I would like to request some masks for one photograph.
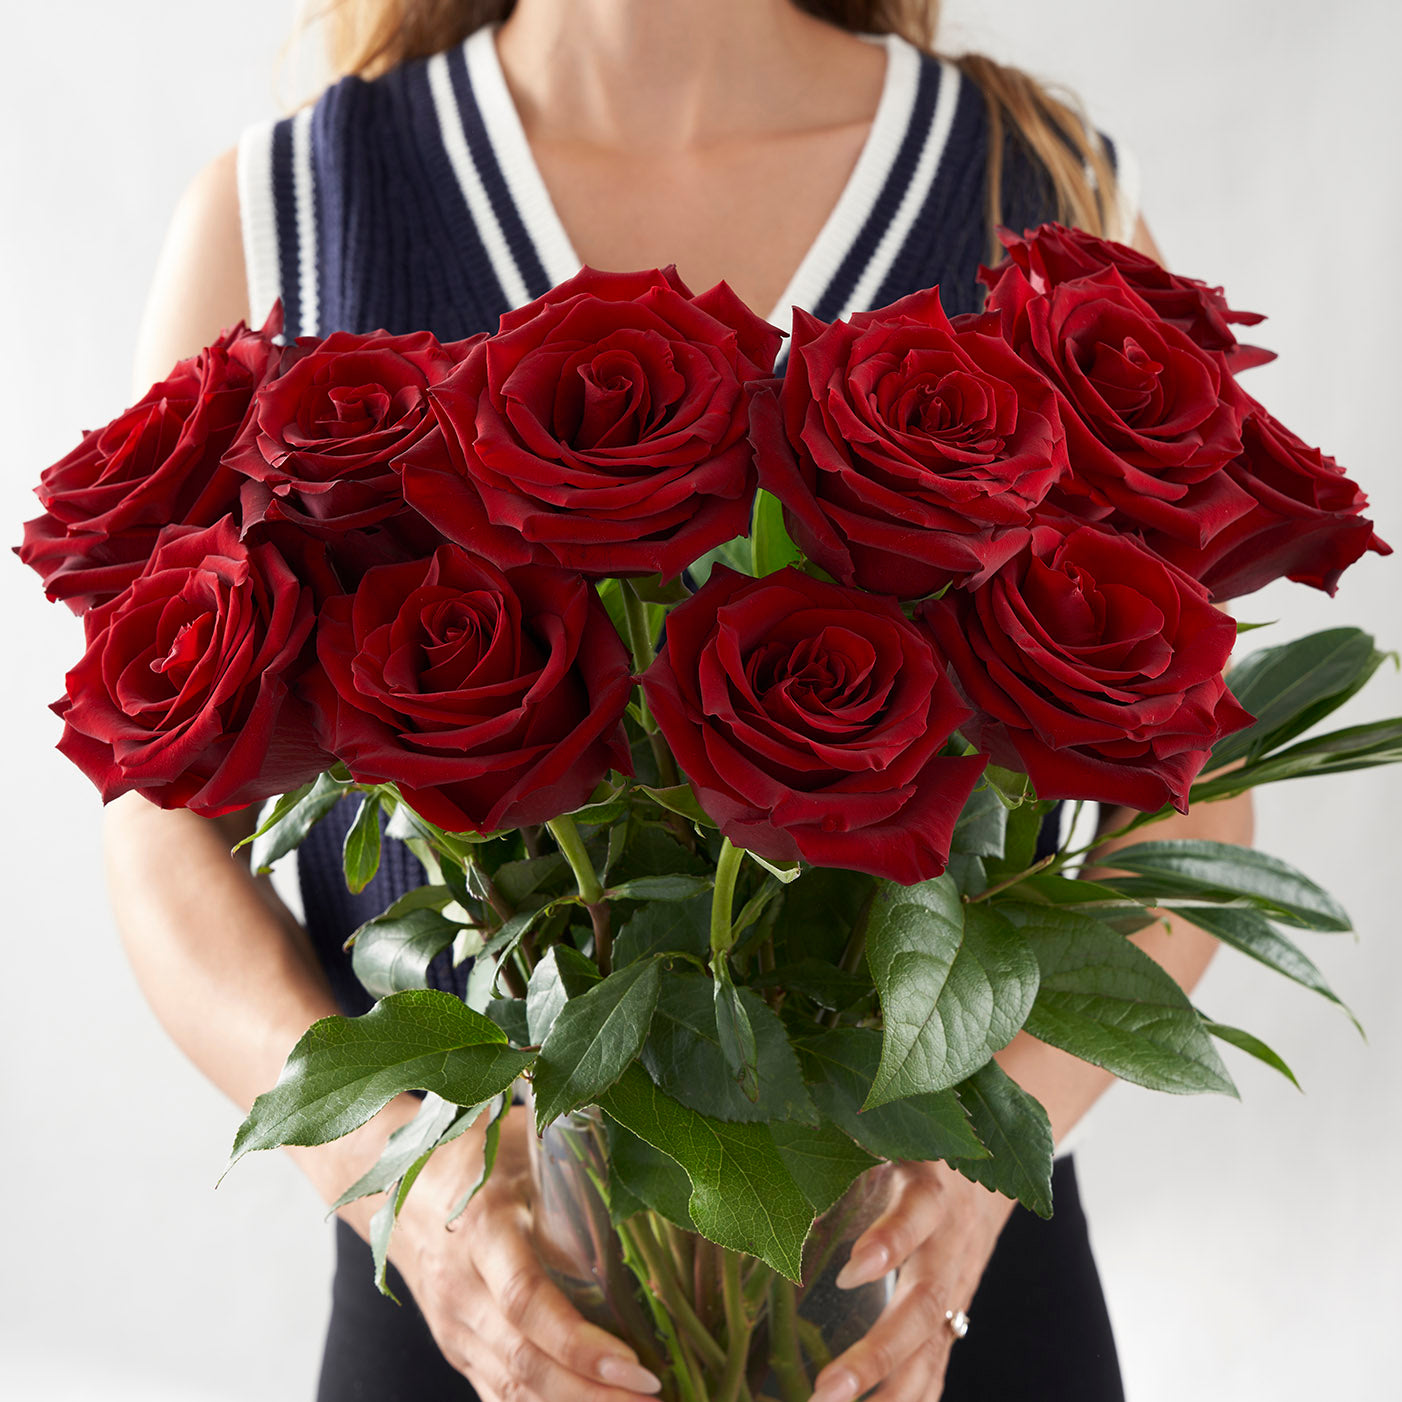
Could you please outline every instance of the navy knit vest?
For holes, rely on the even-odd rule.
[[[284,299],[287,337],[347,330],[431,331],[444,341],[495,329],[499,316],[578,272],[580,261],[550,201],[498,63],[493,30],[487,26],[446,52],[404,64],[371,81],[347,76],[294,116],[250,128],[239,141],[238,176],[252,324],[261,324],[276,297]],[[989,138],[985,100],[955,66],[895,36],[884,36],[888,70],[870,133],[838,201],[768,319],[787,331],[794,304],[826,320],[882,305],[935,284],[950,315],[978,309],[983,297],[975,276],[989,244],[984,202]],[[340,850],[357,802],[348,799],[314,829],[297,854],[306,925],[343,1011],[359,1014],[372,1006],[342,947],[347,935],[425,877],[418,862],[399,842],[385,842],[380,872],[360,896],[349,895],[341,875]],[[1046,172],[1011,138],[1004,150],[1004,222],[1020,230],[1052,218],[1056,203]],[[1118,237],[1128,237],[1136,212],[1133,162],[1101,134],[1119,177]],[[454,969],[445,953],[429,970],[433,986],[463,993],[467,965]]]

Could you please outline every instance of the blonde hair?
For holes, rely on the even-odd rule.
[[[1053,90],[1025,72],[973,53],[950,59],[983,94],[990,117],[985,205],[990,232],[1003,221],[1002,183],[1006,140],[1010,135],[1045,170],[1056,202],[1054,220],[1102,236],[1129,238],[1129,231],[1118,229],[1116,173],[1107,152],[1076,100],[1063,90]],[[483,24],[505,20],[515,0],[324,0],[313,17],[324,25],[333,78],[353,74],[371,78],[403,62],[451,48]],[[931,53],[939,20],[940,0],[794,0],[805,12],[855,33],[895,33]],[[991,236],[988,260],[996,262],[1004,250]]]

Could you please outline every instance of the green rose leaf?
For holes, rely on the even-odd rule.
[[[788,1170],[765,1124],[722,1122],[697,1113],[664,1094],[637,1062],[599,1099],[603,1109],[629,1131],[676,1159],[690,1179],[689,1215],[696,1229],[714,1243],[756,1256],[796,1283],[800,1279],[802,1247],[814,1219],[812,1206]]]
[[[1054,806],[1053,802],[1028,799],[1008,813],[1004,838],[1004,848],[1001,858],[986,860],[987,877],[990,884],[1001,881],[1031,867],[1035,859],[1037,842],[1045,819]]]
[[[1113,867],[1136,874],[1129,877],[1107,876],[1100,883],[1124,894],[1152,903],[1170,902],[1175,898],[1203,898],[1215,901],[1244,900],[1280,922],[1312,929],[1343,931],[1352,929],[1348,915],[1331,895],[1281,859],[1234,844],[1185,839],[1142,843],[1114,850]]]
[[[648,1032],[661,984],[661,966],[658,960],[648,960],[621,968],[563,1005],[543,1043],[532,1075],[537,1133],[565,1111],[594,1102],[636,1057]]]
[[[480,1104],[464,1108],[435,1095],[427,1095],[414,1119],[391,1133],[377,1162],[333,1203],[327,1215],[352,1201],[381,1192],[387,1192],[402,1179],[415,1162],[428,1153],[460,1136],[475,1122],[486,1104]]]
[[[782,890],[782,900],[774,924],[774,944],[781,964],[816,958],[836,966],[841,960],[855,923],[861,917],[862,909],[878,886],[876,879],[866,875],[830,868],[808,868]]]
[[[651,1209],[689,1233],[696,1229],[690,1215],[691,1182],[682,1166],[667,1154],[637,1136],[607,1114],[604,1119],[608,1139],[610,1184],[622,1186],[626,1199],[620,1202],[612,1190],[610,1196],[610,1216],[616,1221],[641,1207]]]
[[[401,914],[387,914],[363,924],[353,935],[352,966],[357,976],[369,992],[377,998],[407,989],[427,987],[429,965],[440,952],[451,944],[460,926],[432,908],[416,908]]]
[[[1331,988],[1318,968],[1295,944],[1277,930],[1261,912],[1246,908],[1194,906],[1176,912],[1184,919],[1213,935],[1224,943],[1270,967],[1341,1007],[1362,1032],[1358,1020]]]
[[[1236,1095],[1235,1087],[1184,991],[1160,966],[1125,938],[1093,918],[1047,907],[1009,906],[1003,909],[1024,929],[1041,967],[1041,985],[1025,1026],[1030,1035],[1150,1089],[1181,1093],[1215,1092]]]
[[[372,792],[366,794],[343,843],[343,864],[346,883],[352,893],[358,894],[364,890],[378,870],[381,852],[380,805],[379,794]]]
[[[511,1107],[512,1102],[510,1094],[504,1093],[494,1099],[489,1110],[489,1119],[484,1133],[482,1166],[451,1209],[445,1225],[450,1225],[459,1218],[481,1187],[487,1180],[493,1168],[498,1149],[502,1122]]]
[[[779,500],[768,491],[758,490],[755,495],[751,532],[752,572],[757,577],[773,573],[799,561],[801,553],[788,534],[785,524],[783,508]]]
[[[316,823],[326,816],[346,792],[345,785],[324,773],[311,784],[271,801],[260,813],[260,826],[246,842],[252,843],[251,866],[255,874],[266,874],[279,859],[297,847]]]
[[[990,1157],[979,1159],[953,1159],[950,1164],[970,1179],[1018,1201],[1044,1219],[1052,1215],[1052,1175],[1054,1147],[1050,1123],[1044,1107],[1003,1071],[996,1061],[991,1060],[955,1089]]]
[[[1214,770],[1244,756],[1252,760],[1306,731],[1349,699],[1369,680],[1383,659],[1371,636],[1359,629],[1347,627],[1323,631],[1285,644],[1252,653],[1233,666],[1226,680],[1233,695],[1256,719],[1254,724],[1223,739],[1213,750],[1207,769]]]
[[[754,1034],[757,1063],[757,1100],[748,1099],[728,1064],[718,1028],[712,977],[690,971],[670,974],[663,981],[651,1027],[639,1058],[659,1086],[682,1104],[702,1114],[729,1121],[753,1123],[787,1119],[816,1124],[818,1114],[805,1087],[799,1063],[783,1023],[758,994],[746,986],[735,990]]]
[[[534,1061],[534,1054],[508,1047],[501,1030],[450,993],[433,990],[411,990],[388,996],[361,1017],[328,1017],[313,1024],[294,1047],[274,1088],[259,1096],[236,1135],[229,1166],[249,1151],[289,1145],[316,1145],[339,1138],[364,1124],[393,1096],[412,1089],[434,1092],[457,1105],[474,1106],[506,1088]]]
[[[665,809],[685,817],[691,821],[705,827],[714,828],[716,823],[704,810],[692,786],[688,782],[669,787],[651,787],[644,785],[638,786]]]
[[[492,881],[511,907],[520,907],[539,891],[554,889],[560,893],[573,888],[573,877],[566,859],[557,850],[535,858],[528,858],[504,863],[492,872]]]
[[[531,1044],[533,1040],[530,1035],[526,1006],[524,1000],[518,997],[493,997],[486,1002],[483,1012],[505,1032],[509,1040],[519,1046]]]
[[[879,891],[869,916],[866,955],[881,1001],[885,1023],[881,1061],[863,1109],[869,1109],[910,1095],[944,1091],[973,1073],[1020,1031],[1037,990],[1038,964],[1022,933],[990,907],[962,904],[953,880],[943,877],[906,887],[887,883]]]
[[[680,575],[665,582],[660,574],[655,573],[651,575],[630,577],[627,584],[639,598],[647,602],[667,605],[682,602],[692,593]]]
[[[538,961],[530,974],[525,1001],[528,1033],[531,1041],[540,1046],[549,1034],[560,1011],[571,998],[578,997],[600,981],[601,975],[592,961],[570,945],[554,945]]]
[[[627,899],[647,901],[683,901],[709,890],[712,878],[677,874],[661,876],[644,876],[625,881],[607,891],[606,896],[611,899]]]
[[[710,896],[709,892],[684,901],[648,902],[639,908],[621,927],[614,941],[612,956],[615,969],[654,954],[681,952],[703,960],[709,955]]]
[[[732,980],[726,960],[723,956],[716,963],[713,985],[714,1014],[718,1040],[727,1066],[745,1098],[757,1104],[759,1096],[757,1044],[755,1034],[745,1004]]]
[[[752,556],[750,539],[742,535],[724,543],[702,555],[688,567],[686,573],[691,576],[698,588],[707,580],[715,563],[722,562],[739,573],[749,575],[752,571]]]
[[[981,786],[972,793],[963,810],[954,829],[951,851],[978,857],[1002,858],[1009,809],[997,790],[990,786]]]
[[[1203,1021],[1205,1027],[1212,1035],[1245,1052],[1278,1072],[1291,1082],[1297,1090],[1302,1089],[1292,1070],[1276,1052],[1253,1034],[1238,1028],[1216,1022],[1204,1016]]]
[[[1190,792],[1190,803],[1196,803],[1228,797],[1262,784],[1302,777],[1341,773],[1402,762],[1402,718],[1395,717],[1326,733],[1274,753],[1247,765],[1195,784]]]
[[[777,986],[812,999],[822,1008],[838,1011],[848,1008],[872,992],[870,981],[845,972],[831,963],[817,959],[804,959],[791,964],[780,965],[771,971],[759,974],[751,980],[751,986],[760,989]]]
[[[878,1159],[864,1150],[835,1124],[825,1120],[813,1126],[778,1120],[770,1126],[770,1134],[786,1167],[817,1215],[826,1212],[838,1201],[861,1173],[878,1163]]]
[[[796,1042],[812,1097],[824,1116],[877,1158],[923,1160],[987,1157],[987,1151],[974,1133],[967,1114],[953,1090],[912,1096],[867,1110],[862,1110],[881,1056],[881,1033],[872,1028],[836,1028]]]

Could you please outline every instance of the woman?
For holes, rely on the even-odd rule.
[[[942,63],[915,43],[934,8],[866,0],[516,0],[346,0],[339,13],[347,77],[297,117],[254,130],[198,177],[178,211],[150,300],[135,376],[140,389],[239,317],[260,321],[275,295],[285,299],[289,333],[428,328],[446,340],[493,327],[499,314],[572,274],[580,265],[634,269],[671,263],[698,289],[724,278],[746,302],[786,328],[793,303],[832,318],[938,282],[951,312],[977,306],[976,270],[998,219],[1019,228],[1059,216],[1157,253],[1104,144],[1026,79],[979,59]],[[412,1297],[400,1311],[373,1292],[365,1238],[377,1198],[340,1209],[336,1294],[319,1395],[325,1400],[463,1397],[463,1376],[490,1401],[623,1402],[659,1387],[625,1345],[582,1319],[543,1273],[530,1245],[525,1116],[510,1113],[493,1175],[452,1234],[441,1228],[449,1206],[481,1166],[481,1134],[469,1133],[435,1155],[407,1201],[389,1256]],[[1069,1158],[1056,1171],[1057,1216],[1047,1225],[939,1165],[908,1165],[894,1206],[856,1242],[842,1283],[855,1284],[901,1266],[899,1289],[874,1331],[818,1375],[819,1402],[847,1402],[873,1387],[890,1402],[937,1397],[1105,1401],[1123,1396]],[[375,885],[357,901],[346,895],[336,864],[337,819],[326,820],[300,853],[306,928],[227,851],[251,817],[213,823],[130,796],[111,805],[107,830],[112,891],[128,952],[151,1005],[190,1057],[244,1108],[275,1079],[288,1050],[315,1018],[369,1006],[339,948],[347,933],[422,875],[394,843]],[[1048,1109],[1059,1146],[1110,1077],[1022,1035],[998,1059]],[[403,1095],[357,1133],[327,1146],[291,1151],[328,1204],[365,1169],[418,1102]],[[1185,987],[1193,985],[1212,953],[1207,935],[1166,924],[1136,937]],[[1161,835],[1249,841],[1250,810],[1239,800],[1163,824]],[[961,1309],[976,1321],[959,1348],[948,1316]],[[440,986],[460,987],[462,971],[438,964]]]

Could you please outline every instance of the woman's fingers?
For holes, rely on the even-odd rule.
[[[617,1402],[623,1402],[626,1393],[651,1395],[661,1389],[661,1381],[639,1363],[635,1353],[621,1340],[583,1318],[543,1268],[528,1234],[529,1211],[522,1203],[503,1204],[490,1240],[482,1242],[472,1256],[497,1312],[535,1351],[514,1342],[510,1346],[537,1372],[542,1366],[534,1354],[559,1361],[561,1374],[578,1374],[577,1378],[565,1379],[577,1388],[583,1379],[604,1384],[606,1394]],[[491,1312],[478,1308],[479,1317],[468,1320],[479,1333],[492,1324]],[[552,1402],[573,1393],[556,1394]]]
[[[889,1206],[854,1242],[847,1262],[834,1280],[840,1288],[850,1288],[875,1280],[892,1268],[900,1266],[947,1216],[948,1202],[940,1181],[923,1164],[908,1164],[895,1169],[895,1186]]]
[[[850,1402],[886,1379],[895,1379],[905,1386],[905,1374],[923,1365],[928,1373],[928,1360],[923,1364],[917,1355],[926,1352],[948,1327],[945,1315],[945,1303],[936,1284],[928,1278],[899,1281],[895,1294],[869,1333],[818,1373],[812,1402]]]
[[[543,1402],[638,1402],[638,1392],[625,1386],[614,1386],[567,1367],[559,1361],[557,1347],[547,1353],[489,1301],[483,1322],[474,1332],[493,1361],[490,1371],[497,1381],[496,1390],[505,1402],[520,1402],[524,1399],[538,1399]],[[644,1374],[634,1363],[630,1367]]]
[[[936,1402],[941,1395],[949,1354],[948,1345],[933,1340],[913,1354],[875,1393],[872,1402]]]

